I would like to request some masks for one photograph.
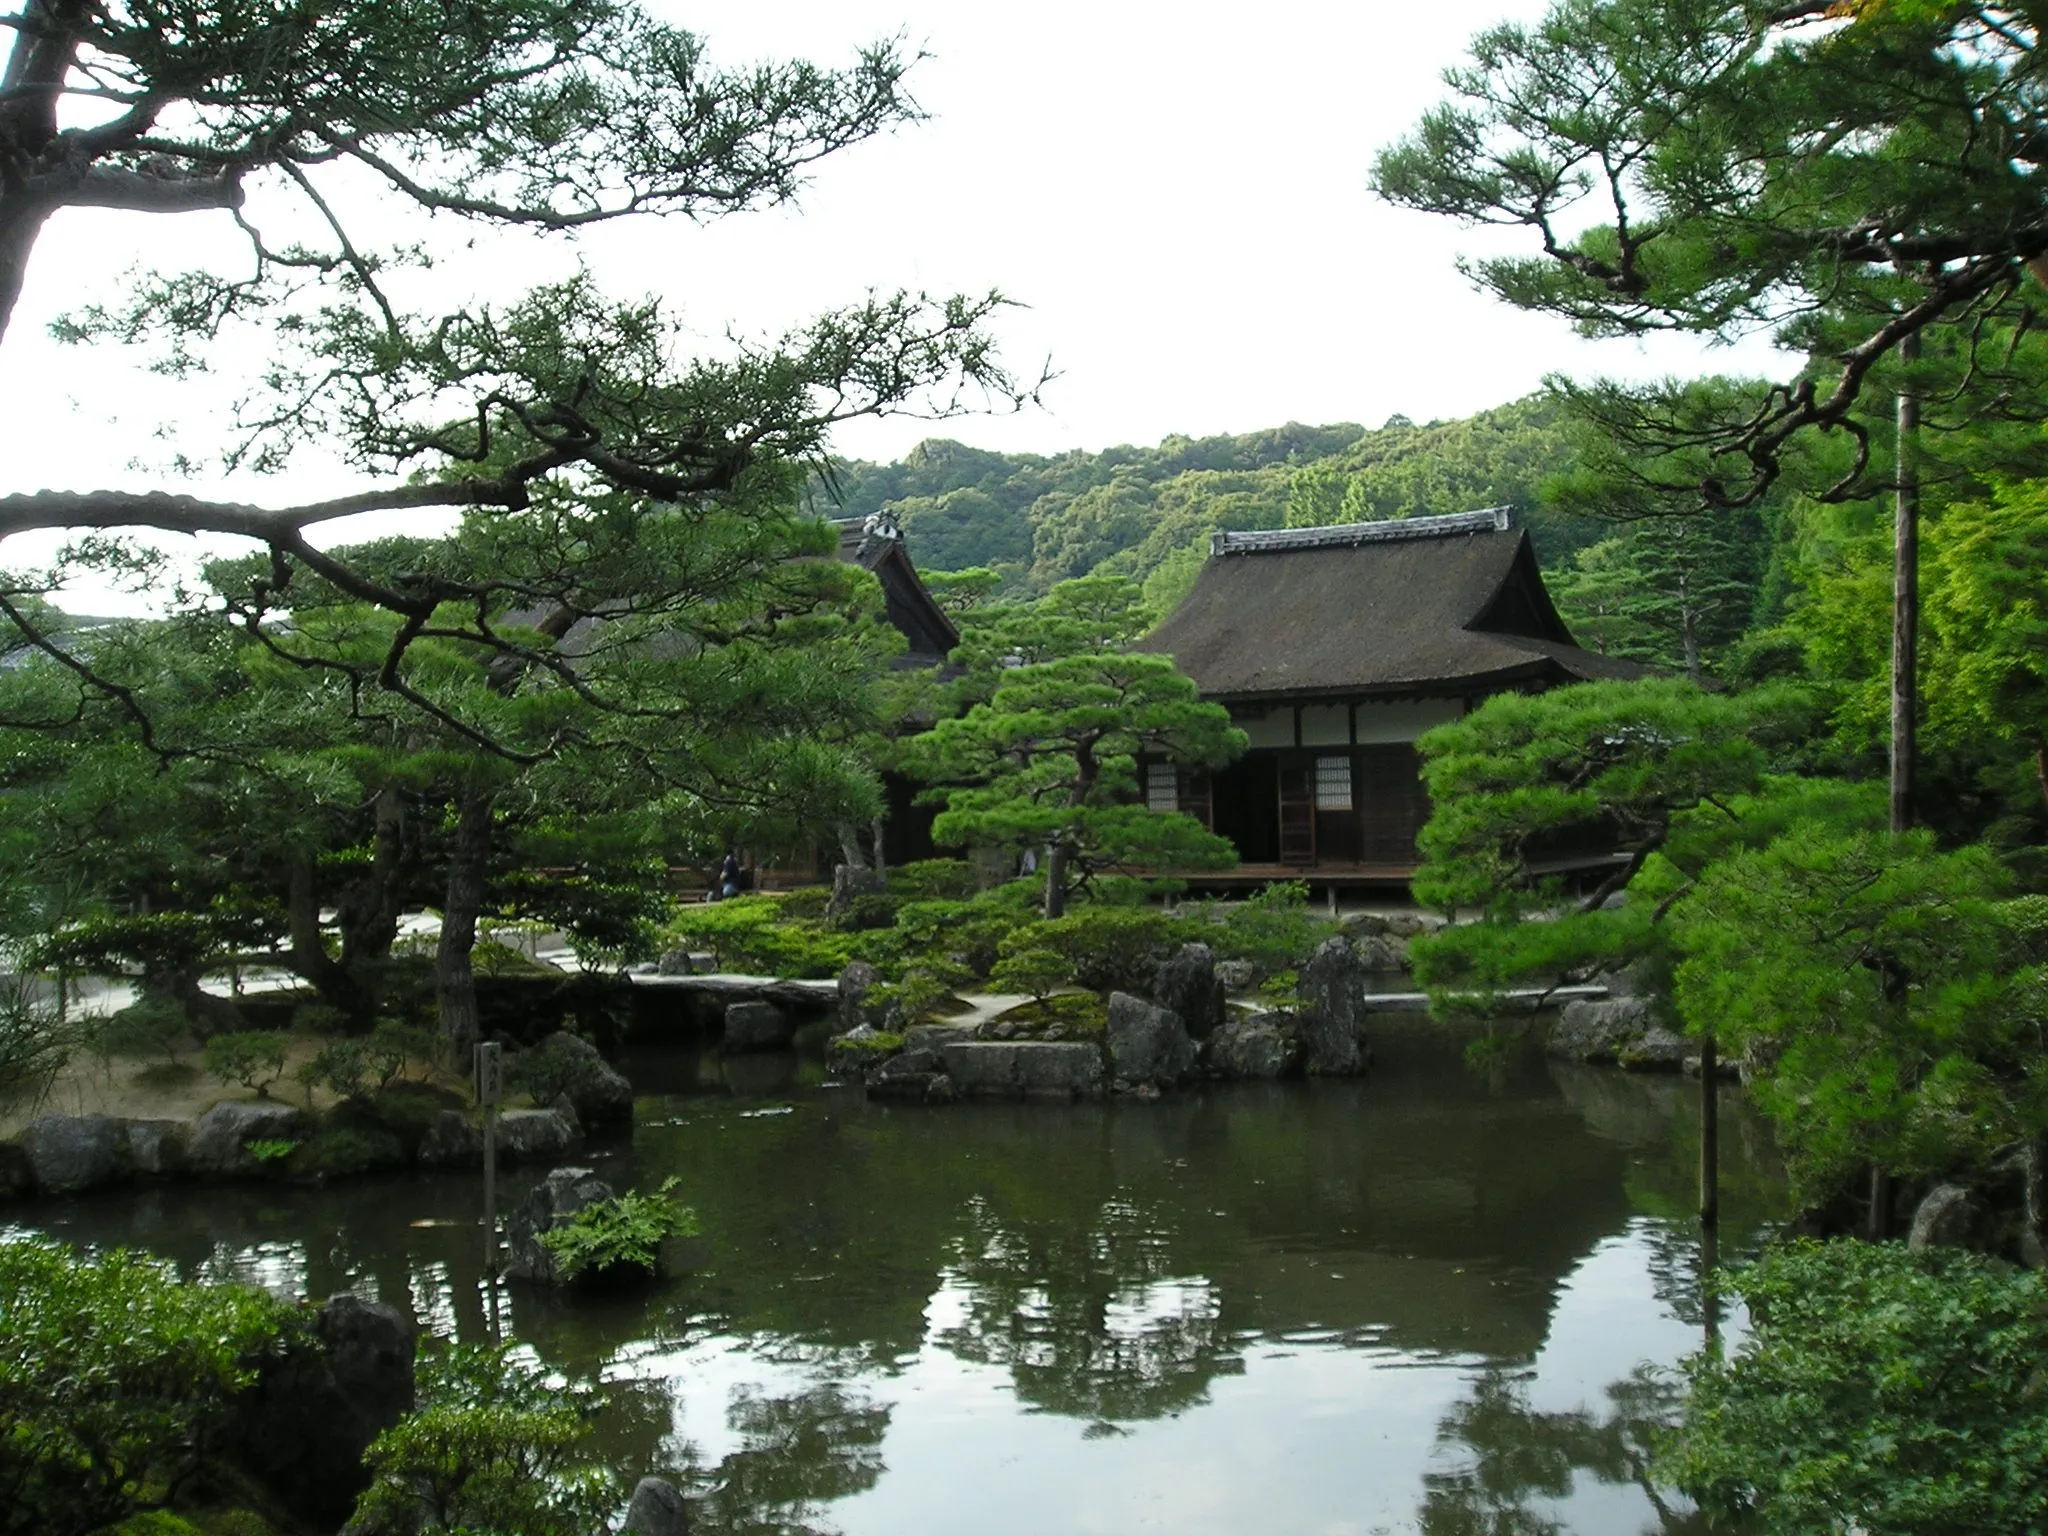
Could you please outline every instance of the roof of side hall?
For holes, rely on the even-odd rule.
[[[1213,536],[1211,553],[1190,593],[1169,618],[1136,648],[1169,654],[1210,698],[1432,692],[1646,675],[1641,665],[1579,649],[1546,593],[1526,532],[1514,527],[1507,508],[1455,515]]]

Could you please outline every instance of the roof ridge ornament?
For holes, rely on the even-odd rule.
[[[1499,506],[1461,513],[1300,528],[1211,533],[1210,556],[1335,547],[1352,547],[1375,542],[1387,542],[1486,532],[1506,532],[1514,526],[1511,507]]]

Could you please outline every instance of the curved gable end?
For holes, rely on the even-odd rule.
[[[839,558],[858,564],[875,575],[882,585],[888,620],[905,636],[909,649],[898,665],[923,666],[943,665],[960,640],[957,628],[926,587],[908,555],[901,532],[891,517],[839,520]]]

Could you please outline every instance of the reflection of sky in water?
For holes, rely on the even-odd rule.
[[[719,1464],[750,1446],[736,1408],[759,1399],[793,1399],[835,1382],[887,1416],[880,1454],[888,1473],[870,1488],[808,1511],[814,1529],[861,1536],[972,1529],[987,1536],[1151,1532],[1198,1536],[1268,1532],[1332,1536],[1419,1532],[1417,1469],[1451,1479],[1474,1469],[1479,1454],[1443,1430],[1488,1369],[1482,1358],[1375,1347],[1358,1330],[1219,1340],[1243,1360],[1242,1372],[1211,1377],[1205,1400],[1190,1410],[1111,1426],[1021,1404],[1013,1371],[1051,1342],[1026,1340],[1001,1364],[968,1358],[949,1346],[975,1318],[974,1286],[949,1271],[927,1304],[924,1346],[885,1373],[825,1350],[794,1350],[781,1337],[710,1337],[679,1349],[640,1344],[621,1350],[604,1373],[608,1382],[657,1384],[670,1398],[672,1422],[663,1447],[672,1464],[715,1479]],[[1563,1283],[1548,1337],[1535,1357],[1508,1370],[1516,1402],[1531,1415],[1584,1416],[1597,1426],[1615,1414],[1607,1391],[1645,1360],[1674,1361],[1699,1344],[1697,1330],[1674,1317],[1651,1292],[1647,1221],[1598,1246]],[[1631,1536],[1658,1529],[1655,1511],[1633,1483],[1609,1483],[1579,1468],[1562,1500],[1525,1490],[1518,1506],[1572,1536]],[[1139,1341],[1195,1318],[1213,1327],[1221,1302],[1208,1280],[1188,1276],[1122,1288],[1103,1316],[1111,1340]]]
[[[595,1445],[625,1476],[674,1475],[698,1501],[698,1536],[1112,1533],[1420,1533],[1558,1529],[1574,1536],[1634,1536],[1659,1529],[1654,1506],[1628,1478],[1643,1404],[1612,1395],[1643,1359],[1672,1363],[1699,1343],[1690,1224],[1652,1215],[1686,1209],[1692,1178],[1684,1086],[1584,1074],[1483,1089],[1456,1075],[1215,1094],[1157,1106],[910,1113],[816,1095],[771,1118],[699,1098],[644,1116],[632,1144],[596,1154],[605,1178],[644,1188],[679,1173],[710,1234],[705,1268],[649,1291],[571,1300],[509,1286],[504,1317],[552,1371],[612,1388]],[[428,1329],[478,1339],[486,1327],[474,1180],[447,1177],[322,1191],[172,1189],[41,1208],[36,1223],[71,1242],[133,1242],[174,1256],[184,1274],[324,1295],[345,1287],[407,1306]]]
[[[255,1286],[288,1298],[304,1294],[309,1254],[304,1241],[266,1241],[238,1248],[216,1243],[212,1252],[197,1268],[194,1278],[205,1283]]]

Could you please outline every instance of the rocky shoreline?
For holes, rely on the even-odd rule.
[[[74,1195],[102,1189],[178,1179],[255,1180],[308,1184],[361,1174],[481,1167],[484,1147],[480,1113],[462,1095],[438,1085],[400,1080],[365,1100],[349,1100],[321,1112],[265,1099],[220,1102],[192,1119],[131,1118],[109,1113],[38,1116],[12,1141],[0,1141],[0,1199]],[[497,1157],[506,1164],[549,1164],[565,1158],[590,1134],[631,1129],[632,1086],[586,1042],[565,1032],[542,1043],[565,1065],[562,1090],[550,1105],[504,1111],[497,1119]]]

